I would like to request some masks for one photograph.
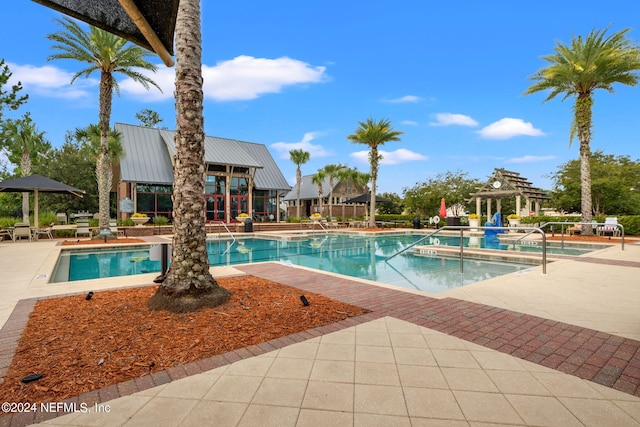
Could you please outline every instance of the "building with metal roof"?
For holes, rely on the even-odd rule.
[[[206,170],[205,197],[207,201],[206,220],[231,222],[240,213],[250,213],[258,220],[278,220],[278,200],[291,188],[265,145],[225,138],[206,136],[204,159]],[[175,154],[175,131],[126,124],[116,123],[115,127],[121,136],[124,154],[118,165],[114,165],[114,179],[117,183],[118,217],[125,218],[134,211],[153,216],[160,215],[171,218],[172,205],[171,200],[173,177],[173,161]]]

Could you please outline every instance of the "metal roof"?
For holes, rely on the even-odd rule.
[[[242,149],[246,150],[251,156],[259,160],[263,166],[259,169],[257,169],[254,180],[254,185],[256,189],[265,190],[282,190],[289,191],[291,188],[275,161],[264,144],[236,141]]]
[[[116,123],[115,128],[121,134],[124,153],[120,162],[122,181],[140,183],[169,185],[173,183],[173,173],[172,158],[162,137],[160,130],[146,127]]]
[[[237,140],[228,139],[215,137],[205,136],[205,148],[204,159],[205,163],[214,164],[239,166],[242,167],[254,167],[259,168],[263,167],[262,163],[257,160],[248,153]],[[163,139],[172,156],[175,155],[175,131],[162,130],[161,134]]]
[[[174,131],[158,129],[140,126],[116,123],[115,127],[121,134],[125,153],[121,161],[121,180],[127,182],[169,184],[173,184],[173,170],[172,159],[175,154]],[[256,189],[289,190],[290,187],[265,145],[229,139],[205,136],[205,163],[229,165],[256,168],[255,185]]]
[[[318,185],[312,182],[313,175],[306,175],[301,178],[301,184],[300,199],[303,200],[314,199],[318,198]],[[326,177],[322,182],[323,197],[328,197],[330,191],[329,184],[330,178]],[[291,189],[291,191],[284,196],[283,200],[287,201],[292,200],[297,200],[297,196],[296,191],[297,185]],[[339,179],[334,179],[334,187],[338,185],[340,181]]]

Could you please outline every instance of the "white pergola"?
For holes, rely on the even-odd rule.
[[[521,177],[519,173],[500,168],[496,168],[485,184],[477,188],[477,192],[471,195],[467,202],[472,202],[475,198],[476,206],[476,211],[479,215],[482,211],[482,202],[486,201],[486,210],[487,218],[491,218],[492,214],[492,205],[494,198],[496,202],[496,212],[501,212],[501,201],[504,199],[515,198],[516,208],[516,213],[521,216],[528,216],[533,211],[535,215],[539,215],[540,205],[544,200],[550,199],[544,190],[532,186],[532,183],[525,178]],[[524,210],[525,214],[523,215],[522,198],[524,198],[525,204]]]

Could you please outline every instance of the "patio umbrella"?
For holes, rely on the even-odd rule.
[[[371,197],[370,193],[367,193],[347,200],[346,201],[345,203],[370,203],[371,199]],[[375,197],[375,201],[376,203],[380,203],[391,202],[388,199],[378,196]]]
[[[445,202],[445,198],[442,198],[439,212],[439,216],[442,217],[446,217],[447,215],[447,211]]]
[[[35,174],[29,176],[8,180],[0,183],[0,192],[34,192],[34,227],[38,230],[38,196],[39,192],[61,193],[69,193],[81,197],[85,192],[69,185]]]

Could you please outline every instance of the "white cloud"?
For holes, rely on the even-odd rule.
[[[301,61],[285,57],[274,59],[239,56],[233,59],[220,62],[214,66],[203,65],[204,93],[205,98],[222,101],[250,100],[269,93],[278,93],[285,87],[294,85],[320,83],[328,80],[325,66],[313,66]],[[25,65],[8,64],[13,74],[12,85],[20,81],[29,92],[51,97],[64,98],[97,97],[96,88],[99,82],[99,73],[95,73],[90,79],[80,78],[70,85],[73,74],[55,66],[48,65],[40,67]],[[159,64],[156,74],[142,69],[141,73],[155,81],[162,90],[162,93],[153,86],[148,90],[138,83],[128,78],[118,82],[122,93],[144,98],[146,102],[170,99],[174,96],[175,82],[175,68],[169,68]]]
[[[399,149],[389,152],[390,151],[378,150],[382,157],[379,164],[383,165],[393,165],[413,161],[428,160],[428,157],[418,153],[405,149]],[[359,163],[364,164],[369,164],[369,150],[365,150],[361,151],[350,153],[350,157]]]
[[[507,163],[529,163],[545,161],[552,160],[556,159],[556,156],[538,156],[527,155],[519,157],[513,158],[506,160]]]
[[[401,120],[400,124],[412,126],[416,126],[419,124],[416,121],[406,120],[402,121]]]
[[[414,103],[418,102],[422,100],[422,98],[415,96],[411,95],[407,95],[399,98],[389,99],[383,99],[382,102],[393,103]]]
[[[280,92],[283,87],[293,85],[324,82],[327,78],[325,72],[327,67],[321,66],[313,67],[304,62],[286,57],[276,59],[256,58],[249,56],[239,56],[231,60],[220,62],[214,67],[203,67],[205,97],[210,97],[219,101],[246,100],[254,99],[263,94]]]
[[[296,149],[301,149],[310,153],[310,158],[324,157],[332,155],[333,153],[324,149],[321,145],[312,144],[311,142],[317,137],[324,134],[320,132],[306,132],[301,141],[292,143],[282,142],[276,142],[270,146],[280,154],[279,158],[290,159],[289,151]]]
[[[482,138],[489,139],[497,139],[501,140],[523,135],[528,136],[544,136],[545,134],[540,130],[533,127],[532,123],[523,121],[522,119],[508,118],[503,118],[485,127],[478,132]]]
[[[469,116],[464,115],[460,114],[446,113],[439,113],[435,114],[436,121],[428,123],[432,126],[448,126],[452,125],[469,126],[473,127],[478,125],[478,122]]]
[[[54,98],[75,99],[90,97],[98,98],[96,89],[99,83],[99,79],[79,77],[72,86],[70,83],[74,73],[68,72],[54,66],[48,65],[39,67],[31,65],[19,65],[11,63],[7,63],[13,75],[8,82],[11,85],[21,82],[26,92]]]

